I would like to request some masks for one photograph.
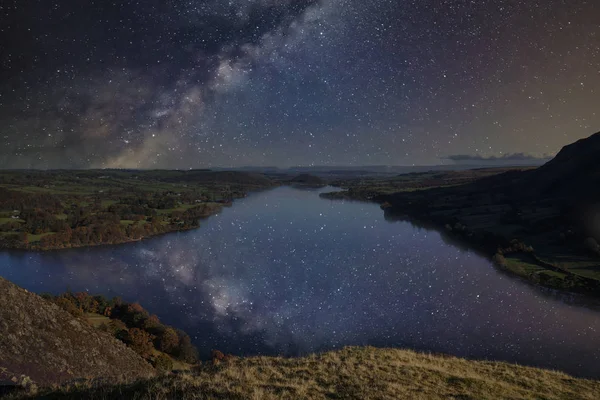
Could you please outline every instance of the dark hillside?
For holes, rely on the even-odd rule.
[[[296,184],[310,185],[319,186],[323,186],[327,183],[324,180],[317,176],[309,174],[301,174],[291,179],[290,182]]]
[[[245,172],[229,171],[215,171],[193,170],[183,172],[179,175],[176,175],[163,179],[168,182],[208,183],[235,184],[253,186],[261,188],[272,186],[273,182],[262,174]]]
[[[381,194],[374,199],[384,204],[387,218],[407,218],[436,226],[492,256],[498,265],[532,281],[550,287],[600,296],[600,132],[564,147],[554,159],[535,170],[511,171],[483,178],[464,185],[437,187],[427,190]]]
[[[600,194],[600,132],[566,146],[550,161],[535,171],[528,183],[533,190],[551,196],[569,197],[580,196],[586,199],[598,198]]]

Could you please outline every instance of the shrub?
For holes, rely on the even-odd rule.
[[[493,260],[494,264],[500,267],[504,267],[503,268],[507,267],[507,262],[505,258],[502,254],[498,253],[497,253],[493,256]]]
[[[144,358],[148,359],[152,354],[153,347],[151,335],[144,331],[138,328],[130,328],[127,333],[125,342],[135,351]]]
[[[223,361],[225,358],[225,354],[218,350],[212,350],[211,353],[211,357],[213,364],[218,364],[218,362]]]
[[[59,297],[55,299],[55,303],[62,308],[68,312],[75,316],[81,316],[83,315],[83,311],[75,305],[75,304],[70,298],[64,297]]]
[[[235,361],[236,357],[230,354],[225,354],[218,350],[212,350],[211,352],[211,356],[212,364],[214,365],[218,365],[222,363],[230,363]]]
[[[173,362],[171,358],[164,354],[160,354],[156,357],[155,357],[152,363],[155,368],[160,372],[170,372],[173,368]]]
[[[179,345],[176,351],[175,351],[177,359],[192,364],[198,361],[198,353],[196,348],[192,345],[190,337],[186,333],[182,331],[178,331],[179,341]]]
[[[158,316],[154,315],[152,315],[143,321],[143,329],[149,331],[158,327],[161,325]]]
[[[170,354],[174,354],[179,346],[179,337],[177,333],[174,329],[169,327],[170,328],[166,328],[160,337],[159,344],[159,349],[164,352]]]
[[[108,325],[109,325],[109,332],[113,334],[116,337],[120,339],[123,337],[122,332],[127,332],[127,328],[126,324],[121,321],[116,319],[112,319]]]

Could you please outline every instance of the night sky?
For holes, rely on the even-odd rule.
[[[600,130],[600,3],[596,0],[320,0],[168,0],[110,1],[100,0],[9,0],[0,2],[0,168],[185,168],[256,165],[387,165],[438,164],[459,154],[490,158],[519,152],[539,156],[557,153],[561,146]]]

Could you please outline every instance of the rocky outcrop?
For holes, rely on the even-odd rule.
[[[19,287],[0,277],[0,371],[4,371],[5,378],[10,379],[9,374],[21,382],[25,375],[38,384],[43,385],[54,384],[81,378],[137,378],[153,376],[155,372],[151,365],[117,339],[106,333],[98,330],[42,298]]]

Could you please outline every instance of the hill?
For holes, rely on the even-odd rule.
[[[600,382],[573,378],[562,373],[495,362],[471,361],[452,357],[423,354],[406,350],[351,347],[336,351],[300,358],[283,358],[261,357],[238,359],[215,366],[211,365],[199,368],[194,374],[172,375],[152,379],[120,384],[101,382],[67,386],[41,393],[45,398],[76,399],[218,399],[461,399],[563,399],[568,400],[600,398]]]
[[[317,176],[309,174],[300,174],[291,179],[289,182],[293,184],[298,184],[314,186],[323,186],[327,184],[324,180]]]
[[[420,174],[408,174],[386,179],[350,179],[331,183],[347,190],[320,195],[332,199],[353,199],[380,202],[387,220],[408,220],[417,225],[441,231],[445,239],[460,245],[466,245],[493,259],[498,267],[542,286],[600,297],[600,161],[600,132],[565,147],[551,160],[539,168],[490,169],[455,172],[432,171]]]
[[[555,197],[582,197],[586,199],[597,199],[600,195],[600,132],[566,146],[551,160],[526,178],[524,183],[535,192]]]
[[[220,184],[243,185],[246,189],[250,189],[254,188],[259,189],[270,187],[274,184],[269,178],[262,174],[249,172],[229,171],[216,171],[192,170],[190,171],[182,171],[178,174],[174,174],[164,180],[168,182],[186,182],[200,184]]]
[[[554,288],[600,296],[600,190],[600,132],[563,148],[554,159],[534,170],[510,171],[480,179],[464,185],[432,188],[428,190],[409,192],[398,192],[376,196],[376,200],[385,205],[386,217],[392,219],[408,218],[417,223],[441,228],[452,238],[469,244],[495,259],[498,266],[536,283]]]
[[[137,378],[153,376],[155,372],[151,365],[120,341],[88,324],[42,298],[19,287],[0,277],[0,381],[7,380],[25,375],[38,384],[43,385],[68,381],[79,378]]]

